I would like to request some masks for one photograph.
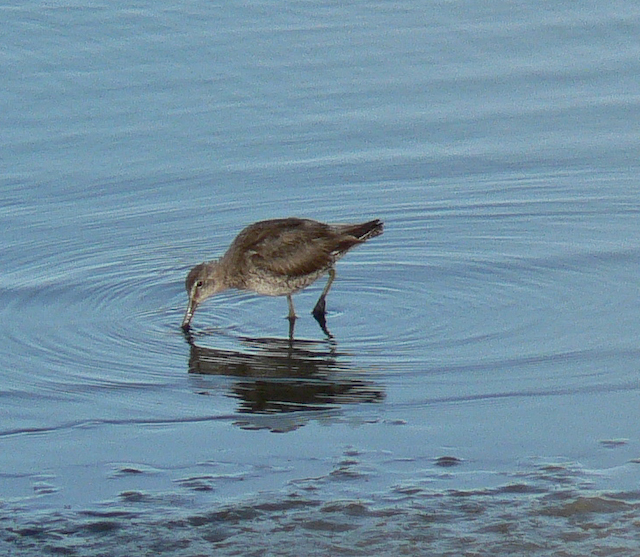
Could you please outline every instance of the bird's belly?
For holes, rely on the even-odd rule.
[[[310,285],[322,276],[326,274],[327,270],[322,270],[314,273],[300,276],[257,275],[252,276],[245,284],[245,288],[263,295],[276,296],[281,296],[291,294],[303,289]]]

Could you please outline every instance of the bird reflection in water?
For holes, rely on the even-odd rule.
[[[381,402],[384,398],[384,391],[374,383],[360,378],[361,372],[357,372],[344,362],[344,355],[337,351],[336,343],[332,340],[318,341],[268,338],[240,338],[247,351],[234,351],[211,348],[197,345],[192,335],[186,334],[190,346],[189,373],[205,375],[221,375],[239,378],[232,388],[232,395],[240,400],[239,413],[270,414],[303,411],[313,411],[333,409],[345,404]]]

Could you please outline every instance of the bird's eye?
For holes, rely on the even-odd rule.
[[[198,280],[196,283],[196,287],[199,288],[201,288],[203,286],[203,282],[202,280]]]

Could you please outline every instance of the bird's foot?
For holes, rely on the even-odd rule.
[[[333,338],[333,335],[329,331],[326,325],[326,315],[324,309],[324,300],[322,304],[323,305],[317,304],[312,313],[317,322],[322,330],[329,338]],[[321,307],[322,311],[317,311],[319,306]]]
[[[318,321],[321,317],[323,320],[326,313],[326,303],[324,298],[320,298],[312,311],[313,316],[317,319]]]

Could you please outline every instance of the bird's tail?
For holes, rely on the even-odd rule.
[[[376,219],[364,223],[349,225],[345,225],[343,229],[343,233],[354,237],[363,242],[371,238],[381,235],[383,232],[383,221]]]

